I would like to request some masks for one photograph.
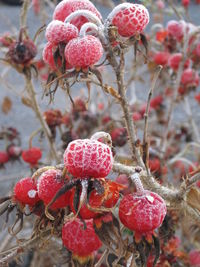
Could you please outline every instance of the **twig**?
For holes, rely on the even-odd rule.
[[[105,257],[106,257],[109,252],[108,248],[107,250],[106,248],[105,250],[98,261],[95,265],[94,267],[100,267],[103,262]]]
[[[32,249],[33,247],[38,246],[38,242],[42,239],[43,239],[51,234],[53,232],[50,230],[46,230],[35,237],[13,248],[8,250],[8,251],[12,251],[10,253],[6,254],[8,253],[5,251],[6,256],[2,257],[0,260],[0,267],[3,267],[11,261],[17,257],[21,254],[28,250]]]
[[[144,116],[145,123],[144,124],[143,144],[143,160],[145,164],[148,175],[150,174],[148,166],[149,153],[148,136],[148,122],[150,106],[151,97],[152,97],[156,84],[157,81],[161,71],[163,67],[160,65],[159,64],[157,72],[154,75],[154,76],[150,90],[149,89],[147,104]]]
[[[20,28],[25,28],[27,25],[27,17],[28,9],[30,4],[30,0],[24,0],[23,3],[20,16]]]
[[[185,96],[184,99],[184,111],[185,109],[187,116],[188,114],[188,118],[193,130],[194,136],[197,142],[198,142],[199,144],[200,140],[199,130],[194,120],[190,105],[189,101],[187,96]]]
[[[34,88],[31,80],[25,75],[26,88],[30,98],[32,99],[33,108],[35,112],[37,117],[39,120],[41,125],[49,144],[52,156],[53,156],[57,163],[59,162],[59,158],[57,154],[55,146],[51,132],[46,122],[43,117],[36,99],[35,94]]]

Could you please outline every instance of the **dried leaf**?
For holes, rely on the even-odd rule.
[[[199,212],[200,210],[200,190],[199,190],[196,188],[191,188],[187,195],[187,204],[188,204],[192,207],[198,210]]]
[[[24,105],[29,107],[32,108],[32,102],[29,98],[22,96],[21,100]]]
[[[2,108],[3,113],[8,114],[12,107],[12,102],[10,98],[8,97],[6,97],[3,99]]]
[[[108,93],[119,100],[121,100],[121,97],[116,90],[112,87],[106,84],[103,86],[104,91],[107,93]]]

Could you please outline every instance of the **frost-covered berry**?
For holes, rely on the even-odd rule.
[[[199,76],[197,72],[194,70],[189,68],[185,70],[184,70],[181,77],[181,81],[182,85],[189,87],[197,87],[199,84]]]
[[[79,10],[88,10],[92,12],[100,19],[102,18],[101,15],[93,4],[93,3],[88,0],[63,0],[57,5],[54,11],[53,18],[55,20],[59,20],[64,22],[67,17],[72,13]],[[74,25],[80,30],[81,26],[88,21],[84,16],[79,16],[74,19],[70,22]]]
[[[112,152],[109,146],[98,141],[89,139],[79,139],[71,142],[65,151],[64,156],[64,163],[69,173],[70,173],[75,177],[93,177],[95,178],[104,177],[108,175],[112,168],[113,160]]]
[[[54,20],[47,26],[45,36],[48,41],[54,44],[58,44],[62,42],[64,43],[68,43],[71,39],[78,37],[78,31],[77,27],[72,24],[68,23],[67,24],[61,21],[57,20]]]
[[[48,42],[45,46],[43,50],[43,59],[46,64],[53,70],[57,70],[57,69],[62,67],[62,62],[61,57],[57,57],[56,61],[55,63],[54,54],[55,53],[57,49],[57,45],[56,45],[52,43]],[[70,69],[71,67],[68,62],[66,62],[65,67],[66,69]]]
[[[174,20],[170,20],[167,24],[166,30],[167,29],[169,35],[170,35],[179,41],[182,40],[182,39],[184,35],[184,24],[180,22]]]
[[[119,216],[120,220],[125,226],[131,230],[141,234],[145,234],[152,231],[162,225],[162,223],[166,214],[166,205],[164,200],[157,194],[153,192],[146,190],[142,192],[138,192],[124,196],[120,203],[119,208]]]
[[[32,166],[38,165],[37,164],[38,162],[42,156],[42,152],[41,152],[40,148],[36,147],[33,147],[27,150],[24,150],[22,153],[22,157],[24,161],[28,163]]]
[[[86,227],[85,228],[83,223],[80,219],[76,219],[68,222],[63,226],[62,231],[62,239],[64,246],[74,254],[79,256],[82,257],[88,256],[97,250],[101,247],[101,242],[95,232],[93,226],[93,220],[85,220]]]
[[[180,63],[182,59],[182,53],[176,53],[172,55],[169,58],[168,65],[175,71],[177,71]],[[188,68],[190,64],[190,60],[189,59],[185,62],[184,67],[184,68]]]
[[[65,55],[66,61],[68,61],[73,67],[80,68],[86,68],[98,62],[103,54],[103,48],[101,43],[96,37],[89,35],[85,36],[76,38],[71,40],[66,46],[65,51]]]
[[[143,31],[149,22],[149,13],[147,9],[143,5],[139,4],[124,3],[115,7],[111,13],[109,14],[108,19],[111,21],[112,25],[116,26],[120,35],[124,37],[130,37]]]
[[[39,177],[37,186],[38,190],[38,194],[40,198],[44,203],[45,205],[49,204],[57,192],[61,189],[64,184],[64,180],[62,176],[62,171],[58,170],[52,170],[52,169],[45,172]],[[69,203],[70,193],[69,191],[59,197],[50,207],[50,209],[54,210],[66,207]]]
[[[167,65],[170,54],[168,52],[162,51],[161,52],[157,52],[154,56],[154,62],[158,65],[166,66]]]
[[[38,196],[37,187],[36,183],[31,177],[27,177],[18,181],[15,186],[13,192],[14,201],[18,202],[25,205],[26,204],[33,206],[40,200]]]

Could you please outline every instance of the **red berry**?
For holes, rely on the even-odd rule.
[[[10,59],[13,63],[26,65],[27,64],[35,57],[37,53],[37,49],[35,45],[31,39],[26,39],[28,40],[20,41],[16,41],[12,43],[9,47],[9,50],[7,54]]]
[[[39,160],[42,156],[42,152],[41,152],[40,148],[34,147],[31,148],[27,150],[24,150],[22,153],[22,157],[24,161],[32,165],[33,166],[37,165],[37,164]]]
[[[74,99],[74,104],[72,110],[72,112],[82,112],[87,111],[86,104],[86,100],[85,102],[82,98],[78,97]]]
[[[189,8],[188,7],[190,3],[190,0],[182,0],[182,4],[185,8]]]
[[[103,200],[103,195],[99,195],[96,190],[94,190],[90,193],[89,200],[89,205],[93,208],[100,208],[102,204]],[[88,208],[86,204],[83,204],[81,208],[80,207],[79,215],[80,215],[82,219],[91,219],[96,217],[100,214],[98,212],[92,211]],[[76,214],[76,211],[74,206],[75,202],[74,204],[75,189],[74,188],[71,192],[70,201],[70,207],[73,213]]]
[[[179,65],[182,59],[182,53],[176,53],[172,55],[171,55],[169,59],[168,64],[174,71],[177,71],[179,67]],[[189,59],[185,62],[184,67],[184,68],[188,68],[190,63],[190,60]]]
[[[169,56],[170,56],[168,52],[157,52],[154,56],[154,62],[158,65],[166,66],[168,62]]]
[[[189,256],[190,266],[193,267],[199,267],[200,265],[200,251],[198,250],[192,250],[189,252]]]
[[[57,5],[54,11],[53,18],[55,20],[59,20],[64,22],[67,17],[72,13],[78,10],[88,10],[92,12],[100,19],[102,18],[101,15],[93,4],[93,3],[88,0],[63,0]],[[88,21],[84,16],[79,16],[71,21],[71,23],[77,27],[80,31],[81,26]]]
[[[45,46],[43,50],[43,59],[46,64],[50,66],[49,67],[53,70],[57,70],[55,69],[61,68],[62,64],[61,56],[57,58],[57,62],[55,62],[54,57],[54,53],[56,52],[57,48],[57,46],[56,45],[49,42],[45,45]],[[71,67],[67,61],[65,67],[66,69],[70,69]]]
[[[149,162],[149,167],[152,173],[153,172],[160,171],[161,167],[161,164],[159,159],[157,158],[153,159],[150,159]]]
[[[163,102],[163,97],[160,95],[157,96],[151,99],[150,104],[150,106],[151,108],[157,110],[155,109],[159,109]]]
[[[111,136],[113,143],[114,146],[118,146],[120,147],[125,145],[127,141],[127,132],[125,128],[119,127],[121,128],[116,128],[113,130],[112,131],[110,134],[111,134]]]
[[[103,116],[101,122],[102,120],[102,125],[104,125],[110,122],[111,122],[111,117],[109,115],[105,115]]]
[[[11,144],[7,149],[7,151],[10,157],[13,158],[17,158],[21,155],[22,151],[22,148],[18,146]]]
[[[182,40],[182,39],[184,35],[184,25],[180,22],[173,20],[172,20],[168,22],[167,26],[167,30],[169,34],[170,35],[175,38],[179,41]]]
[[[113,160],[112,152],[109,146],[100,142],[95,140],[86,139],[80,140],[82,139],[77,139],[70,143],[65,151],[64,156],[64,163],[69,173],[70,173],[75,177],[92,177],[97,178],[104,177],[108,175],[112,168]]]
[[[74,67],[79,68],[86,68],[98,62],[103,54],[103,48],[101,42],[95,37],[91,35],[86,35],[88,36],[80,37],[71,40],[67,45],[65,49],[65,57],[68,62]]]
[[[152,231],[160,226],[162,223],[166,214],[166,205],[164,200],[157,194],[153,192],[145,190],[144,192],[139,192],[131,194],[124,196],[120,203],[119,208],[119,217],[122,223],[128,228],[141,234],[145,234]]]
[[[40,200],[38,196],[37,187],[35,181],[31,178],[29,176],[18,181],[15,186],[14,189],[13,194],[14,192],[14,200],[21,203],[22,204],[27,204],[31,206],[33,206]]]
[[[111,13],[110,14],[108,18],[111,19],[111,23],[118,28],[118,32],[121,36],[126,37],[130,37],[134,35],[142,32],[149,22],[149,13],[147,9],[142,5],[138,4],[134,4],[126,3],[125,4],[121,4],[115,7]]]
[[[80,219],[76,218],[75,220],[67,222],[63,227],[62,230],[62,240],[65,247],[76,255],[84,257],[89,255],[91,254],[100,248],[102,244],[95,232],[93,226],[93,220],[85,220],[86,226],[85,228],[83,223]]]
[[[34,11],[35,14],[38,15],[40,11],[40,1],[38,0],[32,0],[32,4]]]
[[[0,166],[8,162],[9,160],[9,154],[8,153],[4,151],[0,151]]]
[[[38,194],[40,198],[44,203],[46,206],[52,200],[55,195],[62,187],[65,183],[65,182],[62,176],[62,172],[59,170],[48,170],[41,175],[38,180],[38,186],[37,184],[38,190]],[[57,209],[66,207],[69,203],[70,195],[70,191],[69,191],[59,197],[50,207],[50,209],[55,210]]]
[[[199,84],[199,76],[197,72],[194,70],[189,68],[185,70],[184,70],[181,77],[181,81],[182,85],[189,87],[197,87]]]
[[[78,37],[78,31],[77,27],[72,24],[68,23],[67,24],[61,21],[57,20],[54,20],[47,26],[45,36],[49,43],[50,42],[56,44],[58,44],[62,42],[64,43],[68,43],[71,39]]]
[[[138,112],[133,112],[133,116],[132,114],[133,121],[138,121],[142,119],[142,115]]]
[[[43,115],[48,125],[48,126],[52,127],[59,126],[62,122],[62,115],[60,111],[61,110],[48,110],[44,112],[44,115]]]

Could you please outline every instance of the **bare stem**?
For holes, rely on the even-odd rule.
[[[28,9],[30,4],[30,0],[24,0],[23,3],[20,16],[20,28],[25,28],[27,25],[27,17]]]
[[[197,126],[193,117],[193,116],[190,105],[187,95],[186,97],[185,95],[184,100],[184,107],[185,111],[188,116],[189,122],[191,125],[193,131],[194,137],[199,144],[200,140],[199,130]]]
[[[59,158],[57,154],[55,146],[51,132],[46,122],[43,117],[36,99],[35,92],[32,82],[27,76],[25,76],[26,86],[27,91],[31,100],[32,100],[32,105],[36,115],[39,120],[46,137],[48,141],[51,152],[51,153],[53,157],[56,161],[57,164],[59,162]]]

